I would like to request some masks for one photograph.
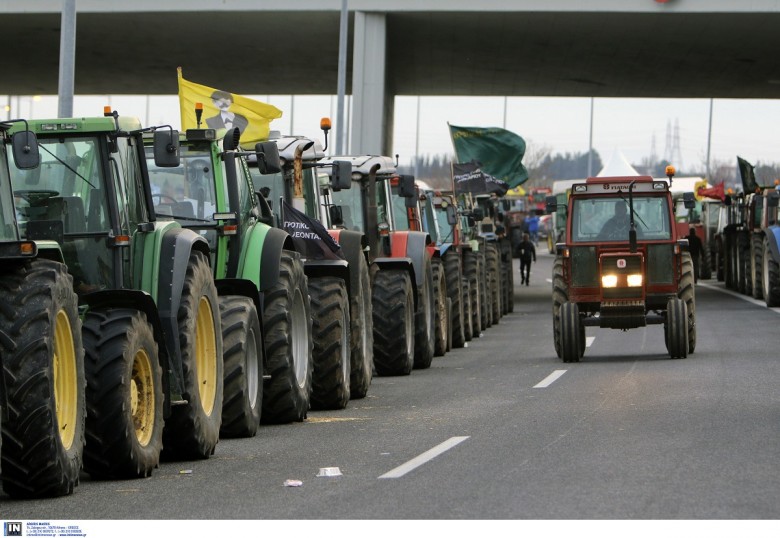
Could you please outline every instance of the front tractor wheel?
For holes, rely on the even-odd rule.
[[[350,300],[351,348],[350,364],[351,368],[350,385],[350,399],[358,399],[366,397],[373,377],[373,322],[370,273],[366,259],[362,254],[359,258],[358,276],[359,282],[357,291],[353,294]]]
[[[563,362],[578,362],[584,353],[584,335],[582,322],[580,318],[578,305],[567,301],[561,306],[560,313],[561,349]]]
[[[311,405],[312,409],[344,409],[350,400],[350,329],[349,302],[345,280],[335,277],[318,277],[309,279],[313,324],[313,365]]]
[[[163,410],[162,368],[159,363],[158,347],[151,324],[142,312],[130,309],[90,310],[85,317],[83,330],[86,366],[88,411],[86,423],[87,441],[84,457],[84,468],[93,478],[108,479],[141,478],[150,476],[159,463],[162,448]]]
[[[426,254],[423,269],[423,284],[418,293],[418,307],[415,313],[415,347],[414,369],[425,369],[430,368],[435,351],[436,311],[436,299],[431,262]]]
[[[435,321],[434,356],[443,356],[448,351],[451,331],[450,325],[451,314],[448,305],[448,298],[443,264],[441,258],[434,258],[432,262],[435,305]]]
[[[690,253],[683,253],[682,264],[682,274],[678,290],[678,296],[686,305],[687,317],[688,353],[692,354],[695,349],[697,340],[696,323],[695,292],[693,265]]]
[[[688,354],[688,317],[686,304],[681,298],[671,298],[667,304],[667,319],[664,327],[667,349],[671,358],[675,359],[682,358],[686,358]]]
[[[556,353],[559,358],[563,358],[561,339],[561,306],[568,301],[568,288],[565,282],[563,272],[563,261],[561,257],[556,257],[553,266],[552,301],[553,327],[554,346]]]

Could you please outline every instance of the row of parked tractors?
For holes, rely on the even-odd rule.
[[[508,245],[493,232],[492,199],[421,190],[412,176],[399,175],[391,158],[373,156],[325,157],[326,145],[300,137],[276,137],[247,150],[239,145],[239,130],[192,129],[182,134],[168,127],[145,127],[108,109],[102,117],[42,120],[13,120],[0,124],[0,394],[2,433],[0,478],[6,495],[22,498],[72,494],[83,470],[95,479],[148,477],[163,459],[197,459],[212,456],[220,437],[253,437],[261,424],[303,421],[310,409],[341,409],[367,395],[373,375],[406,375],[475,337],[512,309],[512,273]]]

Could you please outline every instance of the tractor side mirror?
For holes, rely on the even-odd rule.
[[[778,207],[778,202],[780,198],[780,191],[775,190],[773,191],[767,191],[766,196],[766,208],[773,208]]]
[[[273,142],[261,142],[256,144],[255,149],[257,160],[258,169],[261,175],[265,175],[279,173],[281,172],[281,165],[277,143]]]
[[[406,198],[413,198],[416,196],[414,175],[399,175],[399,188],[398,192],[399,196]]]
[[[344,224],[342,207],[338,205],[332,205],[328,207],[330,221],[331,225],[336,226],[341,226]]]
[[[684,207],[687,209],[694,209],[695,207],[696,201],[693,192],[687,192],[683,194],[683,199]]]
[[[417,200],[415,196],[411,197],[407,197],[404,199],[405,207],[408,208],[416,208],[417,206]]]
[[[352,163],[349,161],[334,161],[332,165],[332,183],[331,187],[333,191],[337,192],[343,189],[350,189],[352,185]]]
[[[732,202],[732,198],[730,195],[726,195],[724,198],[724,205],[727,206],[731,206],[733,201]]]
[[[262,192],[256,190],[256,194],[258,201],[258,205],[260,209],[260,216],[258,220],[263,223],[269,226],[274,227],[274,219],[271,207],[269,202]]]
[[[546,196],[546,203],[545,208],[546,214],[551,214],[557,211],[557,196]]]
[[[472,214],[474,220],[478,222],[483,220],[484,218],[484,212],[482,208],[481,207],[477,207],[473,209]]]
[[[180,166],[180,154],[179,131],[175,130],[158,130],[154,132],[153,139],[154,162],[157,167],[169,167],[171,168]]]
[[[449,204],[445,209],[447,217],[447,221],[450,226],[455,226],[457,223],[457,214],[455,206]]]
[[[472,216],[468,216],[467,219],[468,226],[471,228],[475,226],[476,225],[476,221],[474,217]]]
[[[35,133],[27,130],[15,133],[12,137],[13,156],[16,167],[22,170],[28,170],[38,168],[40,164],[40,158],[38,142]]]

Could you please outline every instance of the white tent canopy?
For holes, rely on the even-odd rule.
[[[597,175],[597,177],[633,176],[638,176],[640,175],[633,167],[619,150],[615,150],[607,163]]]

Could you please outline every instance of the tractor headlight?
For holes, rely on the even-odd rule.
[[[631,274],[627,275],[627,285],[630,287],[641,287],[643,282],[643,276],[640,272],[639,274]]]
[[[613,274],[608,274],[606,275],[602,275],[601,279],[602,283],[602,287],[607,288],[612,288],[616,287],[618,279],[617,275]]]

